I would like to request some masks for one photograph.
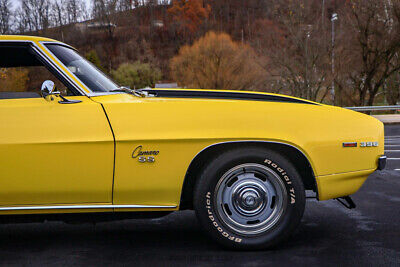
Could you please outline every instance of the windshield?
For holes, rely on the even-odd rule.
[[[88,61],[82,57],[76,52],[72,49],[61,45],[55,44],[47,44],[46,46],[67,68],[83,83],[93,92],[107,92],[115,89],[119,87],[109,78]]]

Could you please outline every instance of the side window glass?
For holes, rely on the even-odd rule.
[[[31,51],[29,46],[18,46],[6,45],[2,46],[0,43],[0,58],[2,59],[0,63],[0,99],[25,98],[30,98],[41,97],[41,85],[46,80],[51,80],[55,83],[57,90],[61,92],[62,95],[73,95],[73,93],[43,65]]]
[[[2,68],[0,70],[0,92],[25,92],[29,95],[39,97],[41,96],[40,91],[42,83],[46,80],[52,80],[56,85],[57,90],[61,92],[62,95],[69,95],[67,87],[63,84],[43,66],[33,66],[31,67],[24,67]]]

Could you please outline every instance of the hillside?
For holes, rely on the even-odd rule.
[[[36,10],[35,0],[28,0],[32,5],[16,14],[18,29],[22,32],[45,36],[60,40],[75,46],[84,54],[90,53],[96,60],[102,69],[110,73],[124,63],[142,62],[161,70],[163,80],[176,81],[179,75],[171,73],[171,59],[177,56],[182,47],[193,44],[208,32],[227,33],[233,41],[233,46],[242,47],[238,53],[247,53],[253,64],[258,66],[261,74],[249,89],[264,91],[283,93],[322,102],[333,103],[343,106],[362,105],[371,105],[375,103],[397,103],[400,98],[400,58],[400,5],[399,1],[349,0],[324,1],[316,0],[297,1],[285,0],[179,0],[169,1],[93,0],[94,7],[91,12],[70,8],[58,9],[52,4],[53,16],[45,17],[43,12]],[[63,1],[68,4],[75,3],[80,0],[41,0],[58,3]],[[185,77],[186,82],[180,86],[200,85]],[[78,18],[90,18],[81,22],[76,22]],[[213,49],[219,49],[220,44],[214,43]],[[40,20],[31,14],[40,14]],[[246,68],[241,68],[238,73],[244,72]],[[331,20],[334,13],[338,19]],[[31,32],[25,29],[40,29]],[[31,12],[30,8],[37,12]]]

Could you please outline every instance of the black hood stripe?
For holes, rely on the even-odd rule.
[[[194,98],[217,99],[224,99],[241,100],[264,101],[277,102],[296,103],[316,105],[315,103],[310,102],[303,100],[298,99],[294,99],[289,97],[251,93],[231,92],[220,92],[201,90],[203,91],[181,90],[167,90],[147,89],[143,89],[139,91],[144,91],[156,97],[184,98]]]

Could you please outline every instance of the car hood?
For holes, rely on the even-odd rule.
[[[278,102],[293,103],[297,103],[317,105],[319,104],[314,102],[298,98],[275,94],[264,93],[256,92],[238,91],[216,90],[205,90],[183,89],[141,89],[140,92],[146,92],[150,96],[154,97],[173,98],[184,98],[207,99],[221,99],[236,100],[259,101]]]

